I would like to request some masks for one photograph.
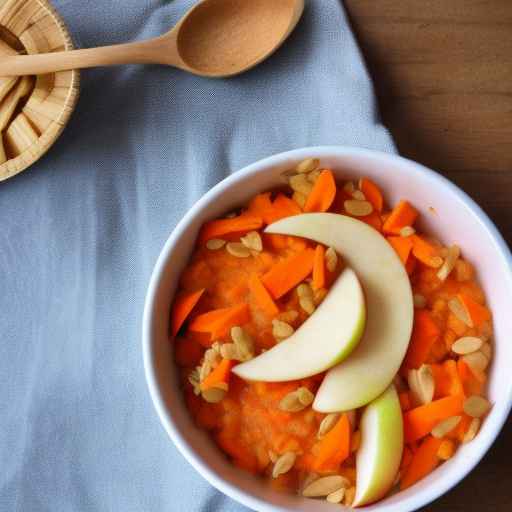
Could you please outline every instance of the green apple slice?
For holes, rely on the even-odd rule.
[[[243,379],[272,382],[286,381],[305,378],[323,371],[333,366],[349,355],[361,338],[364,330],[366,317],[364,295],[358,279],[353,270],[347,268],[341,273],[324,300],[310,317],[288,338],[252,360],[235,366],[232,371]]]
[[[354,409],[366,405],[379,395],[389,386],[401,364],[408,346],[413,322],[413,301],[409,278],[402,263],[389,243],[374,229],[365,223],[350,217],[332,213],[311,213],[284,218],[267,227],[266,232],[304,237],[331,246],[341,254],[345,263],[355,271],[362,284],[366,300],[367,320],[364,336],[350,356],[327,373],[316,395],[313,408],[320,412],[336,412]],[[328,320],[331,324],[339,320],[334,316]]]
[[[392,384],[385,392],[366,407],[360,420],[361,442],[356,458],[356,469],[357,475],[356,494],[353,506],[361,506],[380,500],[389,490],[393,484],[400,465],[403,447],[403,430],[402,415],[399,400],[395,389]]]

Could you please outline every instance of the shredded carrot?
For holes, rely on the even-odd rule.
[[[297,203],[283,194],[279,193],[273,202],[271,208],[269,212],[265,217],[266,221],[270,224],[280,219],[302,213],[300,208]]]
[[[366,216],[358,217],[359,220],[366,223],[371,226],[375,229],[380,232],[382,229],[382,221],[380,216],[377,211],[374,210],[372,213]]]
[[[304,208],[304,212],[326,212],[332,204],[336,195],[336,185],[333,174],[331,170],[325,169],[320,174],[316,181],[314,186],[307,198]]]
[[[410,237],[392,236],[388,236],[387,239],[394,249],[400,258],[403,264],[406,265],[412,250],[413,245]]]
[[[271,318],[275,317],[279,313],[279,309],[269,293],[261,281],[257,274],[253,274],[249,280],[249,288],[251,293],[262,310]]]
[[[203,288],[194,292],[185,293],[181,293],[175,298],[171,312],[171,332],[173,336],[175,336],[201,297],[205,290],[204,288]]]
[[[360,180],[360,188],[365,196],[367,201],[369,201],[377,212],[381,213],[383,206],[383,197],[381,192],[378,186],[372,181],[368,178],[365,177]]]
[[[479,327],[485,322],[491,319],[491,314],[488,308],[478,303],[474,300],[468,295],[464,293],[459,293],[457,297],[461,303],[466,309],[475,327]]]
[[[430,366],[435,382],[435,391],[434,398],[440,398],[452,395],[464,395],[464,390],[457,368],[457,364],[455,360],[451,359],[448,359],[441,364],[431,364]]]
[[[210,333],[210,338],[205,346],[210,346],[212,342],[226,335],[230,328],[236,325],[242,325],[250,321],[250,313],[248,305],[244,303],[239,305],[230,307],[213,310],[196,316],[189,324],[189,331],[193,332],[206,333]],[[204,346],[205,343],[201,340]]]
[[[225,235],[236,233],[241,233],[261,228],[263,224],[263,219],[260,217],[247,215],[237,216],[239,217],[212,220],[204,224],[199,233],[199,242],[205,242],[213,238],[219,238]]]
[[[404,367],[417,369],[426,361],[433,344],[438,338],[440,334],[440,330],[432,318],[428,310],[424,309],[417,309],[414,313],[414,323],[411,338],[404,362]]]
[[[410,237],[412,241],[413,245],[412,251],[415,257],[420,261],[426,265],[432,267],[439,266],[434,263],[434,257],[438,256],[439,251],[436,247],[428,242],[423,238],[415,234]]]
[[[395,207],[384,223],[383,227],[383,231],[388,234],[399,234],[401,229],[404,227],[413,225],[418,215],[417,210],[407,201],[401,200]]]
[[[411,409],[411,401],[409,392],[406,391],[404,392],[399,393],[399,399],[402,411],[405,412]]]
[[[263,283],[274,299],[277,299],[281,297],[306,278],[312,272],[315,251],[309,248],[299,253],[289,257],[273,266],[261,279]]]
[[[404,425],[404,436],[407,443],[420,439],[429,433],[439,422],[452,416],[459,415],[462,411],[464,398],[461,394],[456,396],[450,396],[436,400],[408,411],[403,415]]]
[[[413,457],[400,482],[400,489],[403,490],[411,486],[434,470],[440,462],[440,460],[437,454],[442,442],[442,439],[438,439],[432,436],[428,436],[421,444]]]
[[[318,452],[314,464],[314,469],[318,471],[334,468],[343,462],[350,454],[350,447],[351,429],[349,420],[347,414],[343,414],[333,428],[322,438],[318,444]]]
[[[318,244],[315,250],[314,262],[313,267],[313,280],[312,285],[315,290],[325,287],[326,282],[325,265],[325,249],[322,245]]]
[[[235,361],[226,359],[222,359],[218,366],[212,370],[210,374],[200,382],[200,389],[204,391],[211,388],[216,387],[220,384],[228,384],[231,370],[235,363]]]

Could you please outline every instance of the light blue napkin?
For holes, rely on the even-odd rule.
[[[144,296],[152,267],[165,240],[185,211],[208,189],[229,174],[254,161],[277,152],[308,145],[343,144],[395,151],[388,133],[379,123],[372,87],[340,2],[333,0],[309,0],[301,22],[285,45],[269,60],[244,75],[226,80],[203,79],[167,67],[135,66],[83,71],[81,99],[68,127],[50,152],[32,168],[0,185],[0,510],[29,512],[116,511],[239,511],[245,509],[210,487],[179,454],[160,425],[149,398],[143,372],[140,333]],[[94,46],[156,36],[171,27],[193,2],[187,1],[135,0],[62,0],[55,2],[80,46]]]

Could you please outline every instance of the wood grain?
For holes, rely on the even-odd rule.
[[[391,131],[402,154],[437,170],[452,180],[472,196],[493,219],[508,242],[512,241],[512,0],[345,0],[347,10],[373,77],[384,121]],[[509,460],[512,449],[512,420],[509,420],[500,437],[478,467],[456,488],[433,504],[426,507],[424,511],[484,511],[507,512],[512,509],[512,490],[508,485],[512,478],[512,467]]]

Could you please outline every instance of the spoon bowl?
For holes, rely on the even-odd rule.
[[[122,64],[153,63],[173,66],[198,75],[212,77],[224,77],[239,74],[251,68],[272,54],[284,41],[295,27],[301,16],[304,8],[304,0],[209,0],[202,0],[192,7],[170,31],[156,38],[138,42],[88,49],[23,56],[9,56],[0,58],[0,76],[16,76],[32,74],[42,74],[56,71]]]

